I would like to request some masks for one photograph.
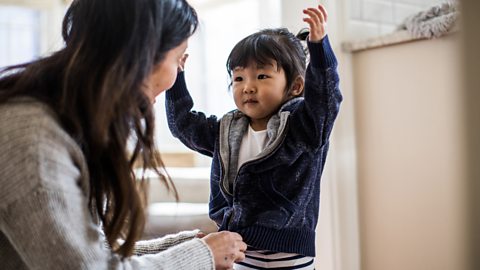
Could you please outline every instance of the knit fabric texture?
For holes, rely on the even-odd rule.
[[[78,145],[62,128],[52,110],[44,104],[27,98],[19,98],[0,105],[0,270],[16,269],[139,269],[214,269],[212,253],[203,240],[195,238],[195,232],[184,232],[157,239],[138,242],[135,248],[136,255],[123,259],[106,246],[101,228],[88,207],[89,176],[84,156]]]

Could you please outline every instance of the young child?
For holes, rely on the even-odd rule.
[[[329,138],[342,98],[338,85],[337,62],[326,34],[327,11],[320,5],[316,8],[307,8],[303,12],[308,16],[302,20],[308,23],[310,32],[307,41],[311,61],[306,69],[306,55],[300,40],[286,29],[269,29],[260,31],[241,40],[233,49],[227,61],[227,68],[232,81],[233,96],[237,109],[226,114],[221,119],[191,110],[193,102],[185,83],[184,74],[181,70],[173,87],[166,94],[166,102],[168,121],[172,133],[191,149],[212,157],[210,209],[209,213],[220,229],[238,232],[249,246],[244,261],[236,265],[236,269],[253,269],[296,266],[296,269],[314,269],[313,258],[315,254],[315,231],[319,210],[320,179],[329,145]]]

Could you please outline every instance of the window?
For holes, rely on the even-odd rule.
[[[63,43],[61,36],[61,24],[66,8],[67,0],[63,3],[59,1],[47,0],[26,0],[20,1],[0,0],[0,67],[2,67],[27,62],[57,50]]]
[[[39,25],[40,25],[40,12],[34,9],[25,7],[5,6],[0,6],[0,67],[2,67],[32,60],[40,54],[40,47],[41,41]]]

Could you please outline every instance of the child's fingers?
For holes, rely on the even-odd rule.
[[[318,4],[318,8],[319,10],[322,14],[325,22],[327,22],[328,18],[328,14],[325,7],[324,6],[320,4],[319,6]]]
[[[319,5],[319,8],[308,8],[303,10],[303,13],[308,16],[302,20],[309,24],[310,32],[309,36],[309,40],[315,42],[320,41],[326,34],[326,18],[327,14],[323,6]]]
[[[310,29],[314,28],[315,27],[315,23],[312,19],[308,18],[303,18],[303,21],[307,23],[308,24]]]
[[[319,9],[315,8],[307,8],[307,10],[311,13],[309,13],[311,17],[316,19],[320,23],[324,23],[325,21],[324,15]]]
[[[310,24],[310,27],[312,22],[313,24],[313,18],[312,20],[311,12],[305,9],[304,8],[303,13],[307,15],[308,17],[303,18],[303,22],[304,21]]]
[[[308,9],[304,9],[303,13],[307,15],[310,20],[315,24],[317,25],[321,24],[321,21],[317,14],[309,8]]]

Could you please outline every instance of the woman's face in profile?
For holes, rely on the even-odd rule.
[[[162,61],[154,67],[153,71],[147,79],[146,84],[145,92],[153,104],[155,101],[155,99],[159,94],[172,87],[176,79],[179,67],[181,66],[182,59],[188,46],[188,40],[186,40],[178,46],[168,51]]]

